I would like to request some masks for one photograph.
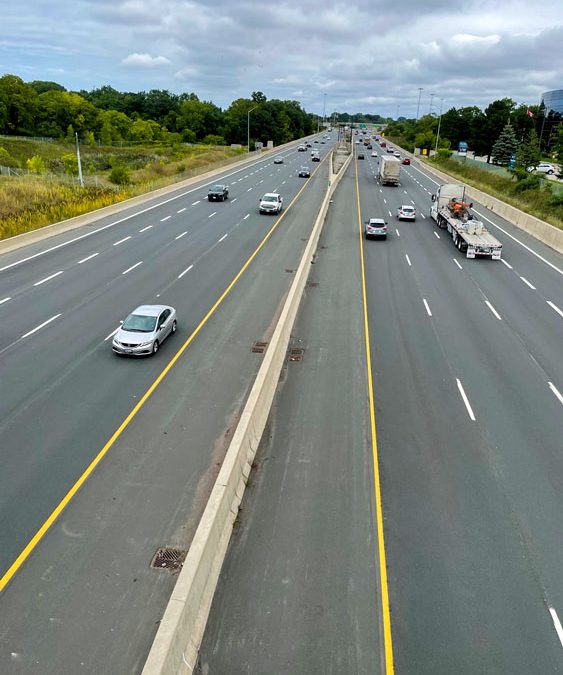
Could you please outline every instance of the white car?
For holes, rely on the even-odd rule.
[[[273,163],[276,164],[283,164],[284,162],[284,157],[282,156],[276,156],[274,159]]]
[[[398,209],[397,216],[398,220],[412,220],[412,221],[416,220],[416,211],[414,206],[408,205],[403,205]]]
[[[371,153],[371,157],[377,157],[377,153],[375,151]]]
[[[163,305],[143,305],[138,307],[124,320],[114,336],[112,343],[112,348],[115,353],[120,355],[139,356],[155,354],[164,340],[170,335],[176,332],[177,326],[176,310],[172,307]]]
[[[277,193],[266,193],[261,199],[259,205],[259,211],[261,215],[266,213],[272,214],[278,214],[281,212],[283,205],[283,198]]]
[[[552,164],[543,162],[536,167],[528,167],[528,172],[534,171],[541,173],[545,173],[549,175],[553,175],[556,171],[556,167]]]
[[[384,219],[378,218],[371,218],[367,221],[365,221],[365,239],[374,238],[381,238],[386,239],[388,230],[387,223]]]

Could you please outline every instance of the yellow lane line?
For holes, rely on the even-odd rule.
[[[362,286],[364,323],[368,384],[368,393],[372,442],[376,516],[381,596],[381,607],[383,626],[386,675],[393,675],[394,671],[392,636],[389,603],[389,598],[384,534],[382,510],[380,477],[374,404],[370,341],[365,272],[365,264],[358,173],[358,168],[356,163],[355,179],[356,183],[356,192],[360,245],[360,251]]]
[[[81,487],[82,487],[115,442],[140,410],[151,395],[218,308],[271,236],[279,224],[307,186],[307,180],[290,203],[276,220],[261,242],[247,260],[192,333],[164,368],[103,447],[94,458],[89,465],[37,531],[5,573],[0,579],[0,594],[8,584]],[[311,175],[311,179],[330,155],[329,152]]]

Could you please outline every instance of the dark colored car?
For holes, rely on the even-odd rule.
[[[358,160],[364,160],[365,158],[364,153],[359,153],[357,157]]]
[[[402,160],[402,164],[405,165],[410,165],[411,162],[409,158],[405,158]]]
[[[215,185],[209,188],[207,198],[208,196],[208,201],[223,201],[228,199],[228,190],[227,186],[223,185]]]
[[[299,171],[298,174],[299,177],[310,177],[310,171],[308,167],[302,166]]]
[[[371,143],[367,145],[367,149],[372,150],[372,146],[373,147]]]

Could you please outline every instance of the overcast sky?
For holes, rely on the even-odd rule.
[[[473,104],[483,107],[496,98],[508,97],[530,104],[537,104],[543,91],[563,88],[563,1],[475,0],[362,0],[339,2],[315,0],[32,0],[2,0],[0,18],[0,74],[11,73],[29,80],[53,80],[72,90],[89,89],[108,84],[123,92],[166,88],[174,93],[195,92],[199,97],[226,108],[237,97],[248,97],[253,90],[263,91],[268,98],[298,99],[307,111],[322,113],[325,100],[327,116],[332,110],[416,116],[419,87],[423,87],[420,114],[429,112],[432,92],[436,112],[443,97],[444,110]]]

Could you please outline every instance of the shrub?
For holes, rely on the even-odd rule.
[[[73,153],[67,153],[60,156],[63,163],[65,172],[69,175],[74,175],[78,174],[78,163],[77,156]]]
[[[221,136],[212,134],[208,134],[203,138],[202,143],[208,145],[225,145],[226,143],[225,139]]]
[[[437,153],[437,157],[440,159],[447,159],[451,157],[453,153],[452,152],[452,151],[446,148],[440,148]]]
[[[109,181],[117,185],[128,185],[130,182],[130,176],[129,171],[126,166],[120,165],[115,165],[112,169],[109,176]]]
[[[176,166],[176,173],[182,173],[186,171],[186,165],[182,163]]]
[[[28,168],[32,173],[41,174],[46,172],[46,167],[43,158],[38,155],[34,155],[34,156],[27,160],[26,164]]]
[[[540,189],[541,183],[539,176],[533,174],[531,175],[528,174],[528,176],[518,181],[514,188],[514,193],[520,193],[529,190]]]
[[[19,166],[17,160],[11,156],[9,152],[4,148],[0,146],[0,165],[12,168],[15,168]]]

